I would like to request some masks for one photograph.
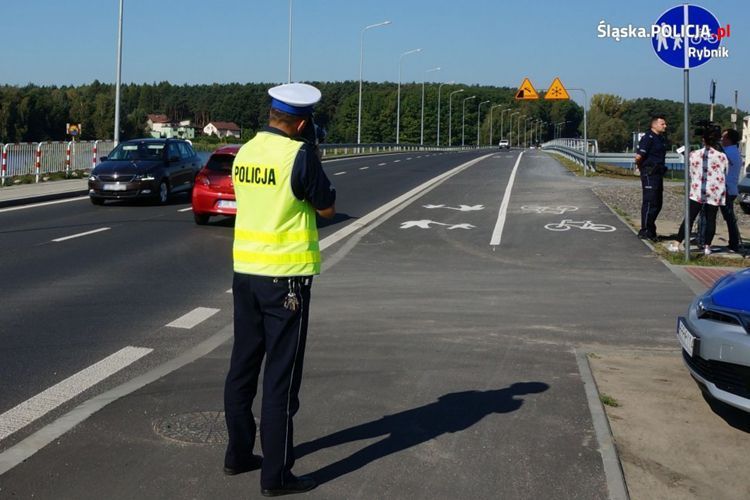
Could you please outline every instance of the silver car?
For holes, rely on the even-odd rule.
[[[718,400],[750,413],[750,268],[723,277],[716,282],[712,288],[691,303],[686,317],[679,317],[677,323],[677,336],[681,345],[684,362],[692,375],[706,393]]]

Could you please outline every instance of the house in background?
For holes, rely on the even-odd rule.
[[[166,115],[160,114],[149,114],[147,117],[147,131],[151,137],[158,138],[169,138],[194,139],[195,135],[195,128],[191,126],[191,120],[183,120],[177,123],[172,122]]]
[[[220,138],[232,137],[239,138],[241,137],[241,130],[239,126],[232,122],[221,122],[215,121],[209,123],[204,127],[203,131],[205,135],[215,135]]]

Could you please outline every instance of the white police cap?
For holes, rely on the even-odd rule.
[[[302,83],[291,83],[277,86],[268,90],[268,94],[272,97],[271,107],[290,114],[301,116],[306,116],[312,113],[314,105],[319,102],[322,96],[320,91],[314,86]]]

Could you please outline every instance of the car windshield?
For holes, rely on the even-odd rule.
[[[206,164],[207,169],[214,172],[229,173],[231,172],[232,165],[235,157],[229,154],[213,154],[209,159],[207,165]]]
[[[124,143],[117,146],[108,156],[108,160],[158,160],[163,158],[163,150],[166,143],[154,143],[141,142],[137,143]]]

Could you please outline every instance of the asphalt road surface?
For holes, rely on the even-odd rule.
[[[327,162],[324,167],[337,187],[339,218],[321,228],[322,239],[348,226],[358,230],[326,246],[324,272],[314,283],[301,410],[295,421],[298,473],[313,472],[322,484],[307,496],[314,498],[607,498],[608,488],[574,350],[598,345],[673,346],[674,319],[691,299],[691,292],[655,258],[589,190],[585,180],[573,177],[541,151],[482,152],[392,155]],[[0,214],[0,250],[3,256],[3,319],[0,330],[0,413],[7,412],[128,346],[136,347],[112,361],[125,367],[61,403],[0,441],[0,451],[11,449],[82,402],[149,371],[219,333],[231,335],[231,222],[223,219],[202,228],[194,225],[185,199],[163,207],[118,203],[97,208],[82,200]],[[259,496],[257,472],[230,478],[222,476],[222,386],[232,342],[221,342],[217,349],[113,402],[0,477],[0,496],[55,498],[233,498]],[[368,218],[370,212],[460,165],[466,168]],[[57,242],[52,240],[105,228],[98,232]],[[0,435],[11,424],[0,415]],[[178,327],[167,326],[187,314]]]

